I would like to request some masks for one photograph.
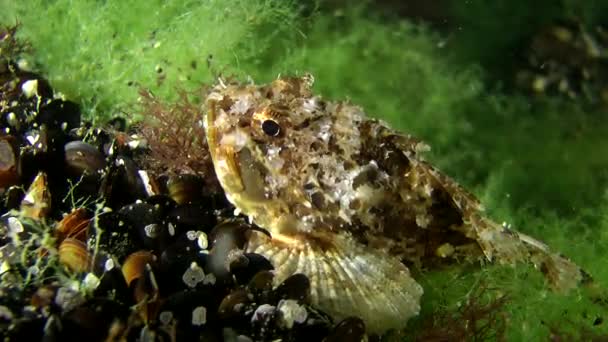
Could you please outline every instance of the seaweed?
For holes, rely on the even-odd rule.
[[[439,310],[425,320],[422,324],[421,331],[415,337],[415,341],[446,341],[450,340],[467,341],[484,341],[488,340],[499,341],[504,341],[506,338],[506,333],[508,316],[505,310],[505,306],[509,299],[507,295],[494,295],[492,299],[491,292],[496,292],[489,288],[487,284],[480,284],[471,290],[464,303],[460,305],[454,310]]]
[[[157,175],[165,175],[194,174],[201,177],[207,184],[207,188],[215,192],[219,191],[219,185],[213,169],[203,126],[203,113],[183,89],[179,94],[179,98],[174,102],[164,102],[147,90],[141,89],[140,94],[140,107],[139,112],[146,116],[146,124],[140,124],[138,130],[147,142],[149,153],[140,157],[140,163]]]

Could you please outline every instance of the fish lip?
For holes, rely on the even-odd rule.
[[[215,109],[217,101],[213,100],[208,100],[205,106],[206,107],[204,123],[206,136],[207,141],[211,155],[213,160],[215,160],[215,149],[217,145],[217,132],[214,124],[216,117]]]
[[[237,164],[235,147],[225,143],[220,145],[218,129],[216,123],[217,115],[216,111],[217,105],[217,100],[208,100],[206,105],[207,109],[205,116],[206,136],[209,149],[215,170],[217,176],[223,188],[229,191],[225,192],[239,193],[243,191],[244,187],[240,170]],[[221,170],[222,166],[229,170]],[[228,173],[229,177],[226,176]]]

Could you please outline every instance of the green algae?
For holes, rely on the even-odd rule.
[[[28,39],[37,50],[32,57],[34,63],[40,66],[55,88],[82,103],[91,110],[96,109],[95,115],[110,115],[120,107],[135,102],[140,87],[151,88],[157,95],[172,99],[176,87],[191,88],[201,83],[212,81],[216,73],[223,72],[228,74],[249,71],[243,65],[254,65],[257,54],[269,45],[283,29],[288,29],[295,13],[284,1],[267,0],[263,1],[232,0],[226,1],[80,1],[57,0],[19,2],[3,1],[0,20],[10,23],[17,21],[23,23],[20,34]],[[281,28],[276,32],[269,32],[270,25]]]
[[[608,140],[602,111],[554,98],[539,101],[502,92],[500,78],[505,76],[520,40],[541,25],[562,15],[578,14],[588,22],[596,22],[600,2],[592,2],[586,7],[569,0],[556,5],[544,1],[529,7],[525,1],[499,1],[489,7],[479,1],[462,2],[454,13],[461,28],[449,41],[445,34],[403,20],[375,17],[368,7],[346,8],[335,12],[307,13],[293,4],[277,1],[135,1],[128,4],[117,1],[35,1],[11,2],[0,0],[0,21],[11,23],[17,19],[22,23],[19,33],[36,47],[30,58],[49,78],[54,87],[82,104],[90,117],[102,119],[130,107],[137,100],[139,86],[151,88],[158,97],[171,100],[177,87],[194,91],[201,82],[211,82],[218,74],[244,76],[250,75],[259,82],[269,81],[279,74],[312,72],[316,78],[315,89],[328,98],[348,98],[373,116],[383,118],[399,129],[422,138],[433,146],[429,159],[480,196],[492,217],[509,222],[517,229],[537,237],[576,261],[594,277],[598,286],[580,289],[566,296],[549,292],[539,274],[527,266],[508,267],[490,266],[481,269],[466,266],[422,274],[420,280],[426,290],[421,316],[410,323],[406,337],[418,336],[424,319],[431,319],[437,311],[455,311],[478,283],[488,284],[489,296],[508,295],[504,310],[509,322],[505,337],[509,340],[546,340],[556,326],[575,337],[588,330],[595,334],[608,334],[607,323],[594,325],[599,317],[607,318],[606,297],[596,288],[608,285],[608,275],[603,262],[608,251],[608,208],[606,194],[608,175]]]

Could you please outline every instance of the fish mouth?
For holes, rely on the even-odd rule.
[[[260,153],[251,142],[246,133],[236,127],[223,126],[225,122],[218,122],[217,105],[215,101],[208,101],[208,110],[206,114],[206,128],[208,144],[216,173],[228,199],[241,211],[247,215],[253,216],[268,205],[269,199],[265,191],[265,176],[267,172],[266,166],[262,163]]]
[[[225,127],[218,127],[217,122],[217,115],[216,111],[217,105],[216,101],[212,100],[207,102],[207,110],[205,118],[206,136],[211,156],[216,173],[219,180],[226,193],[238,193],[243,192],[244,188],[240,171],[235,154],[235,150],[233,145],[222,141],[220,131],[225,129]]]

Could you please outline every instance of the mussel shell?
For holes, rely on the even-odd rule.
[[[153,195],[145,199],[145,202],[152,205],[156,207],[161,211],[162,215],[168,215],[176,206],[177,208],[177,203],[173,199],[167,195],[161,194],[156,194],[158,195]]]
[[[194,262],[203,269],[205,273],[209,273],[205,268],[207,262],[208,255],[203,253],[198,243],[197,239],[191,239],[189,233],[182,233],[173,244],[163,250],[160,259],[160,263],[159,270],[161,275],[158,280],[163,294],[168,294],[177,291],[192,288],[182,280],[184,276]],[[204,285],[204,282],[200,282],[197,287]]]
[[[283,281],[274,291],[275,301],[279,302],[278,301],[282,299],[293,299],[298,301],[302,303],[309,303],[310,297],[310,281],[306,275],[299,273],[292,275]]]
[[[274,272],[267,270],[263,270],[254,275],[251,279],[247,285],[247,288],[250,293],[252,293],[258,303],[269,303],[271,299],[271,294],[273,290]]]
[[[126,341],[140,341],[163,342],[170,342],[175,341],[169,333],[169,332],[162,329],[154,324],[148,324],[155,322],[150,322],[140,327],[139,334],[135,334],[136,329],[130,329],[130,334],[126,336]]]
[[[2,207],[5,213],[13,209],[18,209],[22,200],[25,195],[23,188],[19,186],[10,186],[2,195],[2,203],[0,206],[1,209]]]
[[[19,182],[18,167],[18,146],[15,138],[11,136],[0,136],[0,190],[5,189]]]
[[[41,126],[39,129],[26,132],[24,138],[27,142],[20,150],[18,166],[18,172],[23,183],[28,183],[39,172],[45,172],[49,177],[50,183],[55,183],[59,186],[52,186],[55,193],[60,194],[66,193],[68,189],[66,181],[66,173],[64,167],[65,163],[64,150],[64,146],[67,139],[66,133],[60,130],[49,129],[45,126]]]
[[[146,265],[154,265],[156,261],[156,257],[149,251],[142,250],[133,253],[129,255],[123,263],[122,268],[122,272],[125,280],[128,286],[132,286],[131,285],[133,281],[144,276]]]
[[[143,183],[139,175],[137,166],[131,158],[123,155],[118,155],[103,176],[99,190],[100,196],[105,199],[107,205],[116,209],[140,199],[147,197],[147,193]]]
[[[215,226],[216,222],[215,216],[206,205],[197,202],[195,203],[179,204],[169,212],[168,219],[183,231],[190,229],[202,230],[208,232]]]
[[[30,317],[17,320],[11,323],[11,325],[5,334],[5,341],[43,341],[43,332],[46,321],[43,317],[39,316],[37,317]]]
[[[217,224],[209,234],[209,240],[213,249],[220,249],[221,254],[227,255],[228,252],[233,249],[243,249],[248,239],[247,233],[251,230],[251,226],[239,221],[228,221]]]
[[[32,306],[38,309],[44,308],[50,306],[54,301],[57,289],[56,286],[46,285],[38,288],[35,293],[31,296],[30,303]]]
[[[87,235],[91,244],[98,244],[100,248],[111,252],[116,257],[119,262],[125,260],[128,255],[144,247],[141,242],[137,231],[130,221],[121,213],[114,211],[102,213],[89,223]]]
[[[146,263],[144,266],[140,276],[135,279],[131,282],[129,287],[133,290],[133,297],[136,303],[136,310],[142,320],[147,324],[156,320],[161,305],[160,294],[156,277],[157,278],[151,263]]]
[[[42,172],[39,172],[30,185],[24,197],[21,202],[20,211],[23,216],[34,219],[41,219],[47,216],[51,209],[51,195],[48,184],[46,173]]]
[[[45,99],[49,99],[53,97],[53,91],[48,81],[38,74],[37,73],[21,70],[19,70],[15,75],[15,79],[18,81],[16,89],[22,92],[23,85],[29,81],[37,81],[36,91],[36,95],[41,98]],[[25,94],[21,94],[19,95],[25,96]]]
[[[36,221],[25,219],[17,215],[6,214],[1,216],[0,217],[0,230],[2,230],[2,234],[0,234],[0,241],[3,245],[10,241],[12,245],[10,249],[2,252],[0,260],[4,260],[4,258],[11,258],[6,255],[15,255],[16,249],[21,247],[34,248],[38,246],[25,246],[22,242],[27,241],[32,238],[32,234],[36,234],[40,228],[40,223]]]
[[[15,135],[15,136],[21,134],[23,130],[27,128],[28,115],[25,113],[29,112],[27,104],[19,103],[14,103],[7,106],[0,107],[0,125],[3,129],[3,133]],[[2,85],[1,76],[0,74],[0,93],[3,89],[1,87]]]
[[[227,341],[248,342],[254,342],[254,340],[247,335],[241,334],[238,333],[235,329],[231,328],[223,328],[222,330],[221,341]]]
[[[118,301],[100,298],[93,298],[71,310],[63,314],[61,318],[62,326],[62,340],[69,340],[98,341],[105,340],[110,330],[110,326],[117,321],[122,322],[126,322],[129,315],[129,308]]]
[[[39,172],[48,168],[49,162],[48,154],[36,151],[35,149],[30,146],[22,147],[19,155],[18,168],[18,173],[23,183],[26,183],[34,179],[35,175]]]
[[[58,238],[61,240],[67,237],[74,238],[85,242],[87,235],[87,230],[91,216],[92,216],[90,212],[84,207],[81,207],[74,210],[63,218],[57,225],[55,230],[58,234]]]
[[[209,235],[209,242],[211,246],[211,250],[209,256],[209,269],[220,278],[224,278],[229,275],[232,277],[228,269],[229,264],[228,259],[230,253],[234,250],[242,250],[247,240],[247,234],[251,227],[239,221],[226,221],[213,228]]]
[[[164,219],[163,213],[160,207],[144,202],[138,202],[127,205],[123,207],[119,210],[119,213],[124,216],[125,220],[137,227],[143,227],[150,224],[157,223],[162,223]]]
[[[66,238],[60,243],[58,251],[59,257],[59,262],[75,272],[84,272],[88,270],[91,264],[91,257],[89,252],[85,243],[75,238]]]
[[[166,185],[170,196],[172,198],[179,204],[191,203],[202,199],[203,195],[204,181],[198,176],[190,174],[181,175],[169,177]]]
[[[228,326],[236,326],[248,321],[247,314],[251,310],[254,305],[252,296],[245,288],[238,288],[233,291],[225,297],[224,297],[219,306],[218,313],[219,318],[225,321]]]
[[[112,298],[117,301],[129,305],[135,304],[134,299],[127,285],[126,281],[120,268],[117,266],[105,271],[101,276],[99,285],[95,289],[93,293],[95,298]]]
[[[73,175],[78,176],[84,173],[95,174],[99,171],[105,168],[106,164],[105,156],[93,145],[80,141],[73,141],[68,143],[64,146],[65,160],[68,169]]]
[[[151,223],[139,229],[140,237],[143,242],[145,248],[148,248],[156,251],[160,251],[166,248],[166,246],[170,245],[174,240],[169,231],[169,226],[165,224],[159,223]]]
[[[324,340],[326,342],[357,342],[366,341],[367,339],[365,323],[359,318],[355,317],[349,317],[344,319],[335,326],[330,333]]]
[[[163,194],[161,188],[161,184],[159,184],[158,179],[152,175],[152,172],[145,170],[140,169],[137,171],[139,180],[142,185],[146,195],[150,197]]]
[[[165,316],[160,320],[163,324],[162,320],[171,317],[177,324],[177,330],[188,335],[195,332],[199,332],[209,327],[213,327],[217,326],[217,314],[221,296],[211,287],[205,287],[194,290],[190,290],[178,291],[169,296],[159,310],[159,316]]]
[[[139,239],[145,248],[157,251],[162,250],[173,242],[175,236],[170,234],[169,227],[166,222],[161,208],[157,206],[144,202],[137,202],[125,206],[119,210],[119,213],[124,216],[125,220],[133,226],[137,232]]]
[[[78,104],[73,102],[60,99],[54,99],[41,108],[36,118],[36,122],[40,125],[45,125],[48,127],[55,128],[67,131],[80,126],[81,118],[81,113]]]
[[[333,323],[330,316],[324,313],[310,307],[306,307],[307,311],[307,317],[304,323],[299,323],[295,322],[293,328],[286,333],[285,340],[289,340],[295,342],[318,341],[325,341],[324,338],[328,336],[333,327]]]
[[[63,336],[63,324],[60,317],[57,313],[52,312],[47,318],[43,331],[43,336],[42,341],[57,341],[61,340],[64,336]]]
[[[111,129],[122,132],[125,132],[127,128],[127,121],[125,118],[116,116],[109,120],[108,123]]]
[[[251,279],[258,273],[262,271],[270,271],[274,269],[274,268],[270,261],[263,256],[259,254],[253,253],[246,253],[241,256],[245,258],[246,262],[237,259],[230,263],[229,267],[231,272],[235,277],[238,284],[244,285],[250,282]]]

